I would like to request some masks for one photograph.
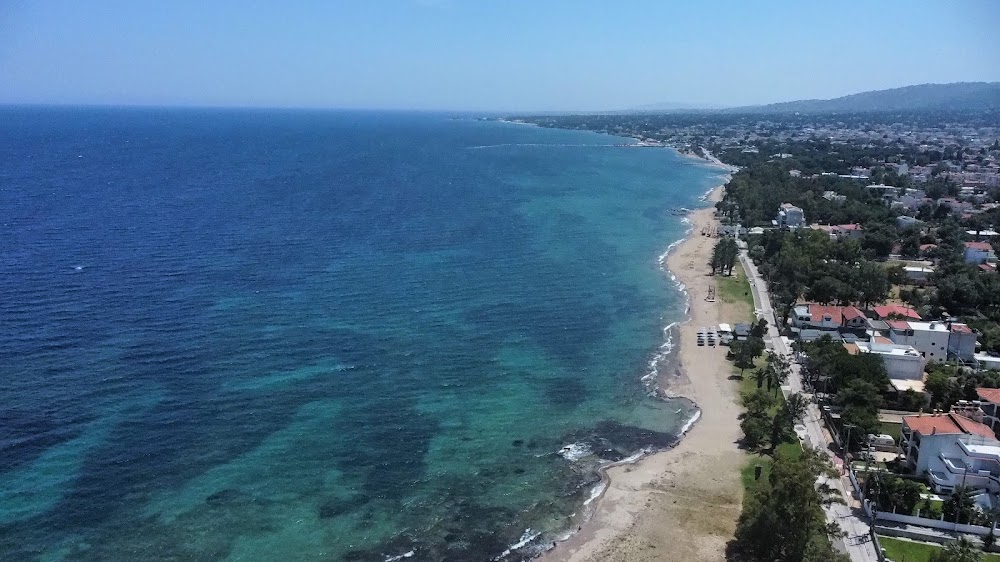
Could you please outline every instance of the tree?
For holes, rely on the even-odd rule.
[[[967,524],[971,522],[973,517],[976,513],[975,500],[975,490],[959,485],[954,488],[952,493],[944,503],[942,509],[946,520],[962,524]]]
[[[750,337],[759,338],[763,339],[763,338],[767,333],[767,329],[768,323],[766,319],[760,318],[757,322],[753,324],[749,335]]]
[[[881,225],[878,225],[866,230],[861,242],[862,248],[872,257],[878,259],[884,259],[889,256],[896,241],[896,236],[894,232],[888,228]]]
[[[763,339],[750,336],[747,340],[742,342],[734,341],[730,347],[730,353],[737,367],[741,367],[740,375],[742,378],[745,369],[753,367],[753,360],[763,354],[765,347]]]
[[[835,551],[830,543],[830,536],[840,533],[837,525],[827,525],[822,507],[834,501],[834,490],[828,486],[815,484],[820,475],[835,478],[835,472],[815,450],[807,447],[799,459],[790,459],[780,455],[775,461],[767,482],[756,487],[745,499],[731,548],[734,559],[787,562],[797,561],[844,561],[845,557]]]
[[[775,399],[765,391],[759,389],[744,396],[742,401],[747,414],[766,414],[775,403]]]
[[[960,537],[957,541],[950,543],[939,551],[932,554],[928,561],[932,562],[980,562],[982,559],[982,553],[971,541],[964,537]]]
[[[901,265],[894,265],[886,268],[887,281],[892,285],[900,285],[905,283],[907,279],[904,267]]]
[[[842,406],[841,420],[844,425],[851,425],[856,428],[852,433],[855,442],[862,438],[865,434],[878,432],[880,425],[878,418],[878,410],[882,401],[877,387],[868,381],[857,379],[852,381],[839,390],[835,398],[836,403]],[[852,443],[848,443],[846,448],[850,449]]]
[[[772,421],[771,428],[771,448],[775,448],[793,433],[795,423],[800,422],[807,412],[808,404],[808,400],[799,393],[796,393],[789,396],[785,402],[775,415]]]
[[[752,414],[748,412],[741,415],[741,421],[740,425],[743,435],[742,442],[743,446],[752,451],[756,451],[763,447],[766,442],[771,423],[771,418],[764,413],[758,413]]]
[[[866,479],[866,486],[870,482],[874,483],[874,493],[870,492],[868,497],[874,497],[878,510],[906,515],[912,514],[920,500],[921,488],[919,484],[911,480],[900,478],[891,474],[875,473],[875,477]]]
[[[850,287],[845,283],[834,277],[828,275],[821,278],[810,286],[806,291],[805,296],[808,300],[820,303],[826,305],[836,301],[840,302],[843,296],[850,292]]]
[[[716,244],[713,250],[710,264],[713,274],[718,273],[723,273],[730,276],[735,265],[739,254],[738,246],[735,239],[729,237],[722,237]]]
[[[768,373],[767,368],[763,368],[759,369],[756,369],[753,374],[756,384],[758,390],[762,389],[764,381],[767,379]]]
[[[997,538],[995,532],[995,530],[998,520],[1000,520],[1000,506],[991,505],[991,507],[985,512],[985,517],[990,529],[988,533],[982,537],[984,550],[988,551],[996,544]]]
[[[955,382],[952,378],[949,373],[937,370],[928,373],[925,385],[925,389],[931,394],[931,406],[946,409],[960,398],[960,391]]]
[[[770,351],[767,356],[767,364],[765,369],[767,388],[770,391],[773,386],[776,396],[780,385],[787,381],[790,371],[789,363],[785,357],[777,353]]]
[[[857,291],[859,300],[863,308],[868,308],[870,304],[884,302],[888,294],[889,288],[889,283],[887,274],[884,268],[877,263],[865,261],[861,263],[853,279],[853,285]]]

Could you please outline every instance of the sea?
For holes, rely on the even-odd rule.
[[[669,366],[673,325],[685,317],[685,295],[661,264],[665,251],[688,232],[682,208],[695,208],[723,173],[667,148],[635,147],[632,139],[449,114],[302,110],[0,107],[0,560],[525,560],[576,530],[601,490],[600,467],[674,445],[698,411],[687,399],[656,397],[656,372]]]

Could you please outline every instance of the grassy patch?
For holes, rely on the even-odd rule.
[[[741,481],[745,491],[749,492],[755,488],[758,482],[762,481],[766,481],[769,476],[774,459],[770,456],[766,454],[756,454],[751,456],[750,460],[741,471]],[[775,457],[794,459],[801,457],[802,453],[802,448],[797,440],[779,444],[775,451]],[[759,481],[754,478],[757,464],[761,466],[761,475]]]
[[[766,360],[765,355],[754,359],[754,367],[746,369],[743,374],[743,378],[739,381],[739,393],[742,398],[757,391],[757,383],[753,375],[754,370],[763,369],[766,365]],[[784,398],[780,390],[776,391],[772,386],[771,393],[776,399],[775,405],[769,410],[768,414],[773,416],[784,402]],[[739,375],[740,369],[733,365],[733,371],[734,375]],[[766,380],[761,388],[766,391]]]
[[[883,434],[890,435],[898,444],[901,437],[901,423],[891,422],[880,422],[880,432]]]
[[[725,276],[721,275],[713,277],[713,281],[716,282],[718,299],[723,303],[731,306],[731,310],[734,316],[725,320],[731,322],[751,322],[755,319],[753,299],[749,282],[741,265],[737,264],[731,276]]]
[[[741,472],[741,480],[745,491],[749,492],[755,488],[758,482],[755,478],[756,466],[761,465],[761,475],[759,481],[766,481],[769,475],[773,461],[771,457],[767,455],[760,455],[753,455],[750,460]]]
[[[798,460],[802,455],[802,447],[798,440],[791,442],[785,442],[778,445],[776,452],[777,456],[791,460]]]
[[[880,535],[879,540],[888,558],[894,562],[927,562],[934,553],[939,551],[941,547],[934,545],[889,537],[884,537]],[[984,553],[982,560],[985,562],[1000,562],[1000,555],[992,553]]]

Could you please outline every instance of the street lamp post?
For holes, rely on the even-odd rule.
[[[843,448],[845,465],[845,469],[850,470],[849,460],[850,450],[850,442],[851,430],[857,426],[853,424],[843,424],[843,428],[847,428],[847,437],[843,444]]]

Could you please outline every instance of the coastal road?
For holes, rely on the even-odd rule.
[[[852,496],[849,490],[850,484],[844,482],[844,478],[828,479],[821,480],[839,492],[845,504],[834,504],[824,509],[828,522],[837,522],[847,536],[834,542],[837,549],[847,553],[853,562],[878,561],[878,554],[870,538],[868,523],[857,516],[852,509]],[[774,312],[771,304],[766,284],[744,248],[740,254],[740,260],[750,282],[757,317],[766,319],[768,323],[768,332],[765,338],[766,347],[786,357],[791,365],[791,373],[787,386],[782,389],[787,394],[803,392],[801,368],[787,342],[780,335]],[[816,403],[810,403],[806,416],[797,430],[802,440],[812,447],[830,456],[831,442],[824,434],[821,414]]]

